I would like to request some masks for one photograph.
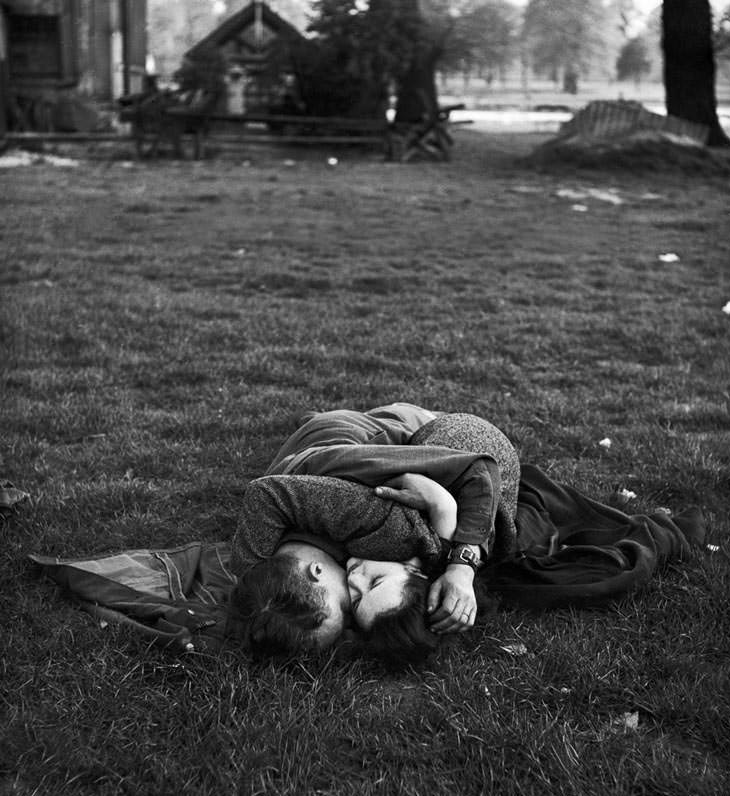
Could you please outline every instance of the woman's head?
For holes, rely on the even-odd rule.
[[[420,571],[418,558],[404,562],[375,561],[351,558],[347,561],[348,584],[354,623],[362,631],[364,644],[369,653],[391,664],[399,665],[422,662],[438,647],[438,637],[428,629],[426,618],[426,602],[430,584],[426,576]]]

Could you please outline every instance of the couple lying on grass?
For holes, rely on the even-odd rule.
[[[696,508],[673,518],[665,513],[630,516],[555,483],[536,467],[520,466],[516,452],[504,434],[487,421],[471,415],[438,413],[400,402],[363,413],[345,410],[309,414],[279,451],[265,476],[249,483],[232,549],[232,567],[239,580],[231,599],[232,616],[237,617],[247,647],[256,655],[293,654],[331,646],[349,627],[359,634],[367,651],[392,663],[416,663],[426,659],[442,635],[471,629],[477,614],[475,578],[488,590],[527,606],[596,605],[642,587],[661,563],[688,554],[690,542],[701,543],[704,537],[702,516]]]
[[[69,592],[81,606],[103,620],[126,623],[165,647],[214,651],[224,646],[243,647],[258,657],[273,654],[295,655],[327,648],[346,633],[360,640],[362,650],[395,665],[424,662],[444,635],[469,630],[477,618],[477,592],[497,595],[500,599],[533,608],[598,606],[642,588],[662,564],[687,556],[691,545],[704,542],[704,522],[697,508],[677,514],[628,515],[556,482],[534,465],[520,464],[513,446],[493,424],[472,415],[436,413],[400,402],[363,413],[345,410],[309,414],[282,447],[265,475],[246,486],[234,542],[191,542],[179,548],[132,550],[93,558],[68,560],[31,554],[30,558]]]

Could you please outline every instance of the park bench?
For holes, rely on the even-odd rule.
[[[462,110],[466,106],[462,103],[437,108],[432,114],[425,114],[420,122],[401,124],[395,123],[392,128],[392,146],[396,149],[392,153],[392,159],[407,162],[419,156],[440,160],[449,160],[454,141],[449,131],[451,111]]]
[[[350,145],[363,144],[380,146],[387,159],[406,162],[418,156],[445,160],[449,158],[453,140],[448,130],[450,113],[464,105],[453,105],[444,107],[414,123],[391,123],[386,119],[331,117],[261,113],[229,114],[215,111],[218,97],[199,92],[152,91],[144,94],[130,95],[121,99],[120,120],[130,122],[137,152],[139,157],[156,157],[164,140],[172,145],[175,155],[182,158],[188,154],[195,159],[202,157],[206,140],[210,137],[222,137],[233,132],[234,139],[257,143]]]

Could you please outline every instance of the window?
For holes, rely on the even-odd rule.
[[[11,13],[8,17],[8,57],[10,76],[17,78],[60,78],[62,74],[60,31],[59,17],[50,15],[27,15]]]

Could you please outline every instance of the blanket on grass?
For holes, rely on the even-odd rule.
[[[555,482],[536,466],[522,465],[517,508],[518,552],[488,566],[479,576],[487,579],[488,588],[511,602],[533,608],[549,608],[561,606],[597,607],[626,596],[647,585],[653,574],[669,562],[686,559],[693,545],[703,545],[705,532],[702,514],[696,507],[674,516],[659,512],[649,515],[630,515],[582,495],[578,490]],[[229,568],[230,544],[194,542],[177,548],[134,550],[93,558],[63,559],[32,554],[29,558],[85,609],[102,620],[127,623],[159,644],[183,651],[220,649],[229,638],[241,637],[229,621],[228,596],[236,580]]]

